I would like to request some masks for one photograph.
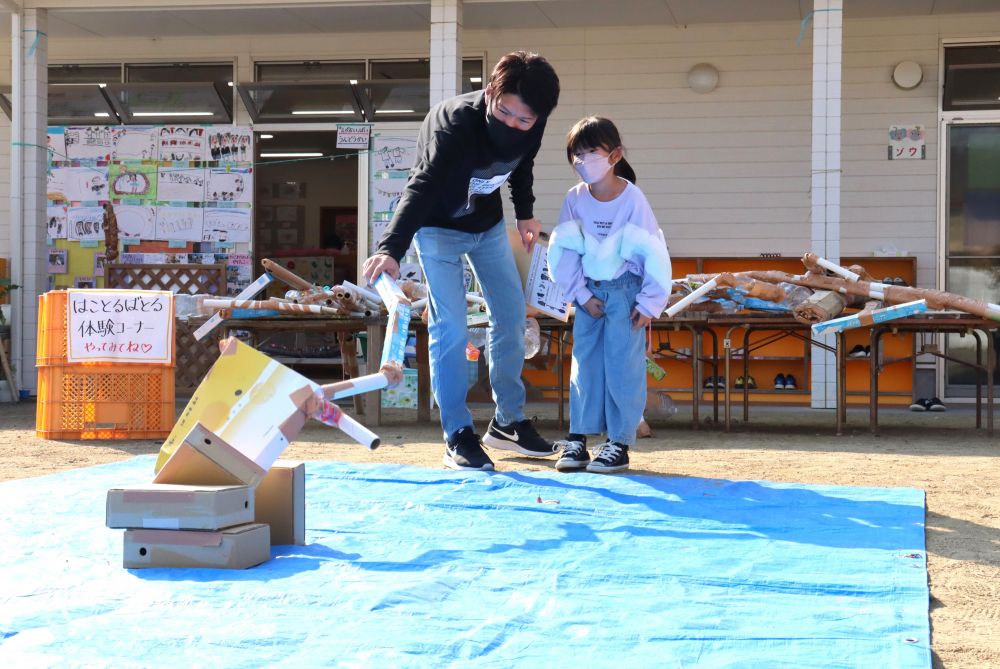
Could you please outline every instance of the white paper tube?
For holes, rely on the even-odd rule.
[[[346,414],[335,404],[322,399],[322,408],[312,417],[325,425],[337,427],[350,437],[370,450],[373,450],[379,446],[380,440],[377,435]]]
[[[367,375],[336,383],[321,386],[324,396],[330,400],[334,400],[383,389],[389,385],[389,380],[383,372]]]
[[[246,288],[237,295],[236,299],[244,300],[253,298],[258,292],[268,286],[273,279],[271,275],[265,272]],[[221,323],[223,319],[217,312],[193,333],[196,340],[200,340]]]
[[[412,303],[412,309],[417,310],[422,309],[426,306],[428,302],[428,298],[422,298],[417,300]]]
[[[378,293],[365,288],[363,288],[345,280],[341,285],[353,288],[359,292],[376,305],[381,305],[382,301]]]
[[[717,287],[717,276],[704,284],[683,298],[673,305],[666,309],[666,316],[672,317],[684,310],[697,299],[713,290]]]
[[[477,304],[486,305],[486,299],[478,295],[471,293],[467,293],[466,298],[467,302],[473,302]]]
[[[850,281],[855,282],[861,279],[861,276],[847,269],[824,258],[816,256],[816,263],[821,267]]]

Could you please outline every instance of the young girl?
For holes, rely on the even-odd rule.
[[[671,286],[671,263],[663,234],[643,193],[635,185],[636,175],[624,158],[624,148],[617,128],[607,118],[589,117],[578,122],[567,136],[567,158],[583,181],[567,192],[556,229],[552,233],[548,254],[549,271],[566,297],[575,302],[570,400],[570,434],[560,444],[564,450],[555,467],[560,470],[583,469],[592,472],[618,472],[629,468],[629,448],[633,444],[646,400],[645,327],[665,309]],[[606,433],[608,440],[596,447],[592,461],[587,450],[586,435]]]

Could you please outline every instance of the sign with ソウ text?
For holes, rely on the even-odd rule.
[[[67,358],[69,363],[90,362],[111,362],[173,365],[173,294],[166,291],[110,290],[67,290]]]

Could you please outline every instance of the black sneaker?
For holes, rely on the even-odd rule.
[[[494,464],[484,451],[480,439],[471,426],[467,426],[455,432],[447,441],[445,454],[443,458],[443,464],[450,469],[463,470],[490,471],[494,470]]]
[[[586,435],[576,434],[570,433],[565,440],[558,441],[554,444],[562,449],[562,453],[560,458],[556,463],[555,468],[560,471],[583,469],[590,463],[590,457],[586,447]]]
[[[541,437],[537,432],[531,420],[524,420],[506,425],[499,424],[494,418],[491,422],[486,434],[483,438],[483,443],[492,448],[513,451],[527,456],[541,458],[550,457],[559,452],[559,447]]]
[[[596,473],[612,473],[627,470],[629,466],[628,446],[613,441],[609,441],[602,444],[598,447],[599,451],[593,460],[587,465],[586,471]]]

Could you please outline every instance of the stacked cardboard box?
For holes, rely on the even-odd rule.
[[[268,471],[200,425],[196,425],[149,484],[110,489],[107,500],[107,527],[125,529],[123,563],[126,568],[166,567],[187,567],[243,569],[270,560],[270,545],[304,543],[304,463],[278,460]]]

